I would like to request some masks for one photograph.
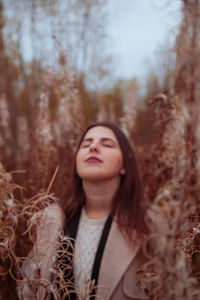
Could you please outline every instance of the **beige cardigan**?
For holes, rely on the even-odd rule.
[[[136,273],[138,265],[142,263],[141,246],[141,241],[135,239],[135,245],[133,249],[129,247],[119,229],[117,223],[113,220],[104,251],[99,272],[98,286],[96,294],[96,299],[112,300],[149,299],[138,286],[140,282],[140,279]],[[27,260],[23,264],[21,272],[24,280],[19,287],[19,293],[18,293],[20,300],[30,300],[34,299],[41,300],[48,299],[45,295],[45,290],[41,287],[33,293],[28,284],[28,280],[37,276],[42,279],[44,283],[50,282],[51,274],[51,269],[56,257],[57,246],[56,242],[63,227],[64,221],[64,217],[59,205],[53,204],[44,210],[41,224],[38,229],[37,239],[32,251],[30,253]],[[36,265],[40,267],[40,272],[38,275],[35,269]],[[136,233],[134,232],[135,237],[136,238]],[[20,290],[22,291],[20,296]]]

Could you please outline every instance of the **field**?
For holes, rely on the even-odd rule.
[[[34,61],[28,73],[19,63],[20,57],[15,62],[13,57],[6,52],[6,46],[3,42],[3,32],[0,27],[0,67],[1,71],[0,88],[0,248],[0,299],[17,299],[16,290],[21,281],[20,266],[32,247],[35,236],[35,229],[40,219],[40,211],[50,203],[58,201],[66,192],[72,166],[73,154],[78,140],[83,130],[89,123],[101,120],[108,120],[117,123],[127,134],[134,148],[139,164],[147,207],[146,212],[146,223],[149,230],[148,242],[143,246],[147,261],[140,271],[143,287],[152,300],[197,300],[200,292],[200,90],[200,2],[197,0],[183,1],[182,21],[176,39],[174,64],[166,74],[164,82],[159,86],[152,86],[144,98],[144,109],[139,106],[136,97],[137,84],[135,80],[128,83],[122,88],[119,83],[109,90],[97,91],[88,89],[83,79],[70,69],[63,50],[59,49],[59,65],[57,69],[43,67]],[[68,288],[65,283],[61,281],[63,289],[67,292]],[[3,17],[3,7],[0,0],[0,13]],[[148,247],[152,242],[156,247]],[[39,278],[36,284],[42,284]],[[51,284],[47,286],[50,291]]]

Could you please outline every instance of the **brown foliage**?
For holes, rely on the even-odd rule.
[[[131,141],[143,141],[134,138],[137,107],[134,102],[134,82],[128,87],[126,97],[120,94],[118,89],[105,93],[100,102],[103,107],[99,110],[98,102],[91,104],[93,100],[81,80],[77,81],[73,73],[68,70],[65,56],[60,52],[60,67],[57,71],[47,70],[35,79],[26,75],[26,85],[21,89],[15,72],[17,68],[5,54],[1,51],[0,62],[4,69],[4,76],[1,82],[0,108],[0,144],[1,150],[0,159],[4,166],[0,165],[0,258],[0,270],[1,296],[5,299],[17,299],[16,292],[11,293],[10,288],[21,284],[20,266],[32,247],[35,236],[35,227],[39,224],[42,210],[51,203],[58,201],[57,198],[65,192],[70,174],[74,147],[83,127],[106,112],[108,117],[112,116],[116,120],[128,131]],[[154,115],[154,131],[146,143],[134,144],[138,155],[147,204],[146,222],[149,229],[149,236],[143,248],[148,261],[140,271],[143,276],[143,287],[152,300],[166,300],[177,299],[197,300],[200,292],[199,282],[200,238],[199,178],[200,144],[199,140],[200,114],[199,95],[200,87],[199,12],[199,0],[183,1],[183,18],[176,44],[176,66],[171,75],[167,93],[151,97],[148,102]],[[45,283],[45,288],[57,294],[61,287],[63,293],[68,292],[68,287],[64,281],[62,271],[55,264],[55,270],[58,281]],[[13,74],[13,82],[18,88],[17,93],[14,92],[13,84],[7,85]],[[41,277],[31,283],[36,286],[43,284]],[[110,109],[114,102],[118,103],[115,110]],[[69,252],[63,250],[61,257]],[[126,105],[122,102],[127,97]],[[60,288],[54,289],[58,283]],[[60,236],[60,243],[64,237]],[[4,46],[1,41],[1,50]]]

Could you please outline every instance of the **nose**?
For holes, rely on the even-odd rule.
[[[93,142],[92,144],[91,142],[90,148],[90,152],[97,152],[98,154],[99,150],[99,146],[97,142]]]

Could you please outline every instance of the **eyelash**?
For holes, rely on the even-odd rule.
[[[104,147],[112,148],[112,146],[107,144],[103,144]],[[83,145],[82,148],[86,148],[90,146],[89,144],[87,145]]]

